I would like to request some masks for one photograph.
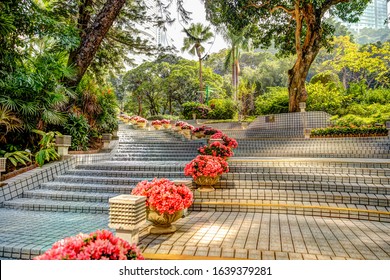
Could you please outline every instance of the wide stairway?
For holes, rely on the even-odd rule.
[[[185,218],[177,221],[178,233],[162,236],[148,234],[146,230],[141,233],[140,245],[149,258],[202,258],[213,257],[217,258],[308,259],[336,258],[369,259],[390,259],[390,170],[390,142],[388,137],[359,139],[331,139],[267,140],[239,139],[239,147],[235,152],[235,156],[229,160],[230,172],[223,175],[214,192],[194,192],[195,199]],[[91,230],[108,227],[108,199],[119,194],[128,194],[138,182],[155,178],[166,178],[179,181],[190,180],[183,172],[184,166],[197,155],[197,148],[205,144],[205,140],[188,140],[167,131],[141,130],[132,129],[127,127],[119,132],[120,139],[118,147],[110,160],[97,163],[80,165],[57,177],[53,181],[41,184],[39,188],[27,191],[18,198],[5,202],[0,212],[1,218],[13,217],[16,223],[1,226],[22,227],[17,221],[27,227],[25,235],[16,245],[9,235],[15,233],[11,230],[1,230],[0,235],[0,258],[30,258],[43,252],[60,236],[71,235],[72,229]],[[362,246],[361,242],[374,243]],[[23,254],[23,248],[28,248],[27,253]],[[39,234],[33,231],[39,226]],[[46,233],[50,238],[42,238]]]

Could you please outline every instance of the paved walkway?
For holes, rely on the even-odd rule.
[[[390,223],[385,223],[347,219],[337,219],[296,215],[228,212],[192,212],[189,216],[176,222],[177,232],[167,235],[158,235],[148,234],[147,227],[143,229],[140,236],[140,246],[147,257],[153,259],[191,259],[198,258],[202,259],[219,258],[254,259],[361,259],[390,259]],[[27,211],[0,209],[0,238],[1,244],[10,244],[1,248],[4,252],[4,258],[20,258],[27,259],[41,253],[50,247],[56,240],[83,232],[89,232],[99,229],[108,229],[108,215],[102,214],[64,213]],[[17,245],[22,244],[23,248]]]

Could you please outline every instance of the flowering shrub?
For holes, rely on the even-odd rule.
[[[210,128],[208,128],[204,130],[204,134],[206,135],[210,135],[210,136],[220,132],[222,131],[216,129]]]
[[[179,121],[175,123],[176,128],[177,127],[182,127],[185,123],[186,125],[186,123],[182,121]]]
[[[214,139],[221,139],[225,136],[227,136],[225,134],[221,132],[218,132],[214,134],[209,138]]]
[[[184,185],[177,186],[171,181],[165,178],[160,179],[154,178],[151,182],[145,181],[139,182],[132,192],[133,195],[139,195],[147,197],[146,206],[162,214],[166,213],[171,214],[189,207],[192,203],[193,199],[193,195],[190,189]]]
[[[233,138],[227,137],[229,136],[225,135],[222,138],[223,142],[224,140],[224,145],[230,148],[234,149],[238,147],[238,142]]]
[[[170,124],[170,120],[164,119],[160,121],[162,125],[163,124]]]
[[[233,152],[232,152],[231,148],[228,147],[224,145],[219,142],[213,142],[212,144],[208,145],[206,145],[198,149],[199,154],[204,155],[210,155],[216,157],[220,157],[224,159],[233,156]]]
[[[47,250],[44,254],[34,258],[36,260],[135,260],[143,260],[144,258],[136,245],[131,245],[125,240],[115,237],[110,231],[104,230],[98,231],[88,234],[81,233],[75,236],[66,238],[55,243],[54,244],[51,249]]]
[[[203,126],[195,128],[192,129],[192,132],[195,133],[200,132],[204,132],[206,130],[206,126],[203,125]]]
[[[184,172],[186,176],[192,176],[194,180],[201,176],[209,176],[214,178],[224,173],[230,171],[227,163],[224,159],[220,157],[216,157],[209,155],[199,155],[185,166]]]
[[[147,120],[145,118],[139,117],[135,120],[137,120],[137,123],[147,123]]]
[[[218,132],[214,134],[209,138],[214,139],[222,139],[224,143],[223,144],[228,147],[232,149],[237,148],[238,146],[238,142],[233,138],[228,137],[227,135],[221,132]]]
[[[195,127],[187,123],[184,124],[180,127],[183,129],[189,129],[191,130]]]
[[[152,126],[157,125],[161,125],[162,124],[160,120],[155,120],[151,122]]]

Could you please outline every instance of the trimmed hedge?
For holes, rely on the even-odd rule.
[[[387,128],[383,127],[332,127],[328,128],[323,128],[315,129],[311,130],[311,134],[310,136],[314,138],[321,137],[358,137],[381,136],[387,136],[388,132]]]

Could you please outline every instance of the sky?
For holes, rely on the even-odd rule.
[[[216,34],[214,27],[205,19],[205,11],[204,4],[199,0],[184,0],[186,10],[192,12],[191,16],[193,20],[189,23],[201,23],[207,26],[208,24],[212,29],[212,31],[216,37],[215,40],[211,40],[210,44],[206,44],[205,48],[206,52],[213,53],[217,52],[222,49],[227,47],[227,45],[220,35]],[[191,55],[187,52],[181,52],[180,50],[183,45],[183,41],[185,36],[184,32],[182,32],[183,28],[179,23],[178,18],[172,26],[167,26],[167,35],[168,39],[172,40],[172,44],[177,48],[179,52],[178,55],[188,59],[192,59],[196,60],[197,58]],[[172,17],[176,14],[176,19],[177,17],[176,6],[172,6]],[[188,27],[188,25],[184,27]]]

